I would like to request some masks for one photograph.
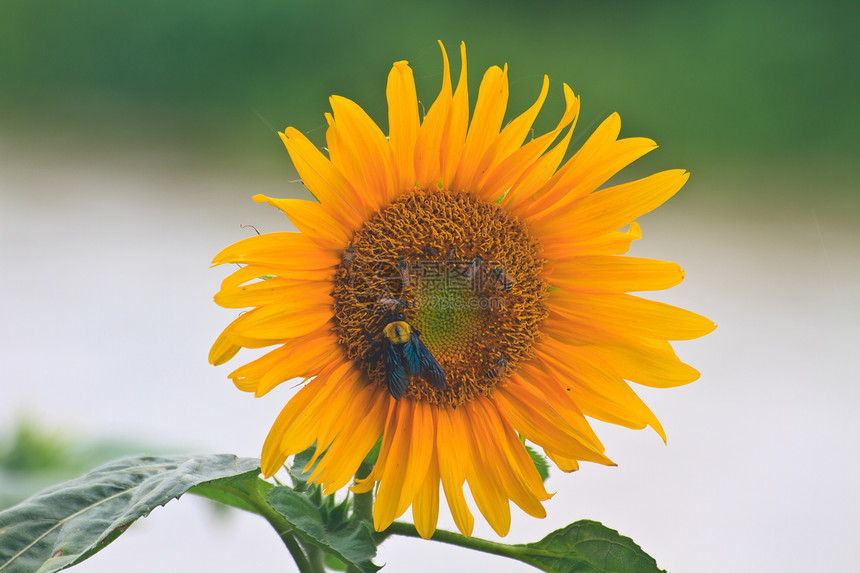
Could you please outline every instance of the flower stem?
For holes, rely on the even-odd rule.
[[[353,494],[353,504],[352,519],[355,521],[365,521],[372,525],[373,499],[373,489],[365,493]],[[372,470],[373,465],[366,462],[362,462],[355,475],[354,479],[358,480],[366,478]],[[346,573],[360,573],[358,569],[351,565],[346,568]]]
[[[309,543],[301,543],[307,556],[312,571],[323,573],[325,572],[324,559],[323,551],[319,547]]]
[[[211,482],[190,491],[195,494],[210,498],[245,511],[249,511],[262,517],[273,527],[282,541],[289,551],[301,573],[324,573],[321,556],[317,559],[310,560],[299,544],[292,532],[293,528],[282,515],[273,509],[267,500],[267,493],[272,485],[258,478],[254,478],[250,483],[226,484]],[[216,497],[209,495],[212,490],[223,494]]]
[[[373,496],[372,490],[367,492],[358,494],[353,494],[353,519],[366,521],[372,524]],[[362,463],[359,467],[355,475],[355,480],[364,479],[369,475],[373,468],[372,464]]]
[[[298,568],[301,573],[317,573],[322,569],[313,568],[295,538],[287,531],[280,530],[276,524],[271,521],[270,523],[276,530],[282,541],[289,551]]]
[[[533,561],[518,547],[473,537],[466,537],[450,531],[437,529],[430,539],[434,541],[445,543],[487,553],[506,557],[524,562],[542,569],[541,564]],[[419,538],[421,537],[413,524],[394,521],[383,533]]]
[[[258,514],[268,521],[275,530],[290,553],[298,568],[301,573],[321,573],[325,570],[321,566],[321,562],[312,564],[292,533],[292,527],[267,501],[258,483],[258,487],[252,488],[252,493],[246,498]]]

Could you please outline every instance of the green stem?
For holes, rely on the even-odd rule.
[[[372,526],[373,513],[373,494],[372,489],[366,493],[353,494],[353,506],[352,517],[353,521],[365,521]],[[373,465],[363,461],[355,475],[355,480],[363,479],[370,475]],[[351,565],[347,567],[346,573],[361,573],[358,569]]]
[[[278,534],[282,541],[289,551],[301,573],[320,573],[324,570],[318,565],[310,563],[307,556],[300,546],[296,538],[292,533],[292,527],[283,516],[273,509],[266,499],[262,490],[263,485],[258,483],[258,487],[254,488],[248,501],[261,516],[268,521]]]
[[[308,557],[308,560],[312,570],[321,573],[325,573],[324,557],[324,553],[319,547],[309,543],[301,543]]]
[[[473,537],[465,537],[459,534],[444,530],[437,529],[430,539],[436,541],[517,560],[547,571],[544,565],[531,558],[527,551],[520,547],[495,542]],[[413,524],[394,521],[383,533],[417,538],[421,537]]]
[[[302,550],[295,538],[287,531],[282,530],[277,523],[269,520],[269,522],[277,532],[282,541],[289,551],[301,573],[319,573],[320,569],[313,567]]]
[[[292,526],[277,512],[271,507],[266,498],[263,488],[270,488],[272,485],[262,480],[258,480],[247,489],[209,482],[205,489],[218,490],[236,499],[234,500],[220,498],[219,501],[246,511],[250,510],[264,518],[275,530],[289,551],[301,573],[323,573],[324,569],[320,559],[319,565],[313,564],[309,561],[292,532]],[[192,488],[191,492],[207,497],[202,491],[195,492]],[[240,501],[247,505],[236,504],[235,500]]]
[[[367,492],[358,494],[353,494],[353,519],[366,521],[372,524],[373,498],[372,490]],[[373,467],[372,464],[362,463],[355,475],[355,480],[363,479],[370,475]]]

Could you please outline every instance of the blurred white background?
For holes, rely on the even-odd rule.
[[[773,181],[699,181],[695,173],[686,190],[657,211],[642,218],[644,236],[630,254],[678,261],[688,272],[683,285],[654,297],[711,317],[720,327],[704,339],[676,345],[680,357],[703,372],[700,381],[672,390],[638,389],[668,431],[668,447],[651,431],[636,432],[595,423],[617,468],[587,465],[576,474],[551,473],[547,519],[535,521],[515,508],[509,542],[530,542],[577,519],[596,519],[632,538],[670,572],[781,571],[850,571],[860,508],[858,446],[860,287],[860,203],[837,193],[797,192],[757,194],[760,185],[783,185]],[[236,312],[216,307],[211,298],[229,269],[209,269],[209,261],[221,248],[254,232],[242,224],[267,232],[291,228],[277,211],[249,200],[256,193],[284,196],[300,193],[290,172],[271,178],[245,176],[167,153],[81,155],[69,144],[25,149],[0,139],[0,365],[0,431],[9,432],[20,415],[78,436],[128,438],[167,451],[229,452],[256,458],[269,426],[294,391],[287,383],[260,400],[237,391],[226,377],[235,364],[213,369],[205,360],[210,344]],[[74,569],[80,572],[179,570],[218,572],[293,569],[288,555],[263,519],[233,511],[226,519],[213,519],[211,506],[190,496],[157,509],[97,556]],[[394,571],[481,570],[532,571],[524,564],[429,542],[396,538],[385,542],[376,561]],[[497,539],[480,516],[474,535]],[[439,526],[454,529],[444,513]]]

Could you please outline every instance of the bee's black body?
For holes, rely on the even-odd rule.
[[[447,388],[445,373],[433,355],[420,339],[420,332],[407,322],[402,312],[391,312],[382,333],[381,341],[374,344],[377,356],[381,354],[385,369],[386,384],[391,395],[397,400],[403,396],[412,377],[422,379],[437,390],[443,390]]]

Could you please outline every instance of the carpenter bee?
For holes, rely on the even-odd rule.
[[[398,401],[403,395],[412,377],[420,378],[438,390],[445,390],[447,386],[444,372],[433,355],[420,339],[420,332],[406,321],[402,311],[390,312],[382,332],[381,340],[377,340],[371,347],[373,358],[382,357],[385,369],[386,384],[391,395]]]

